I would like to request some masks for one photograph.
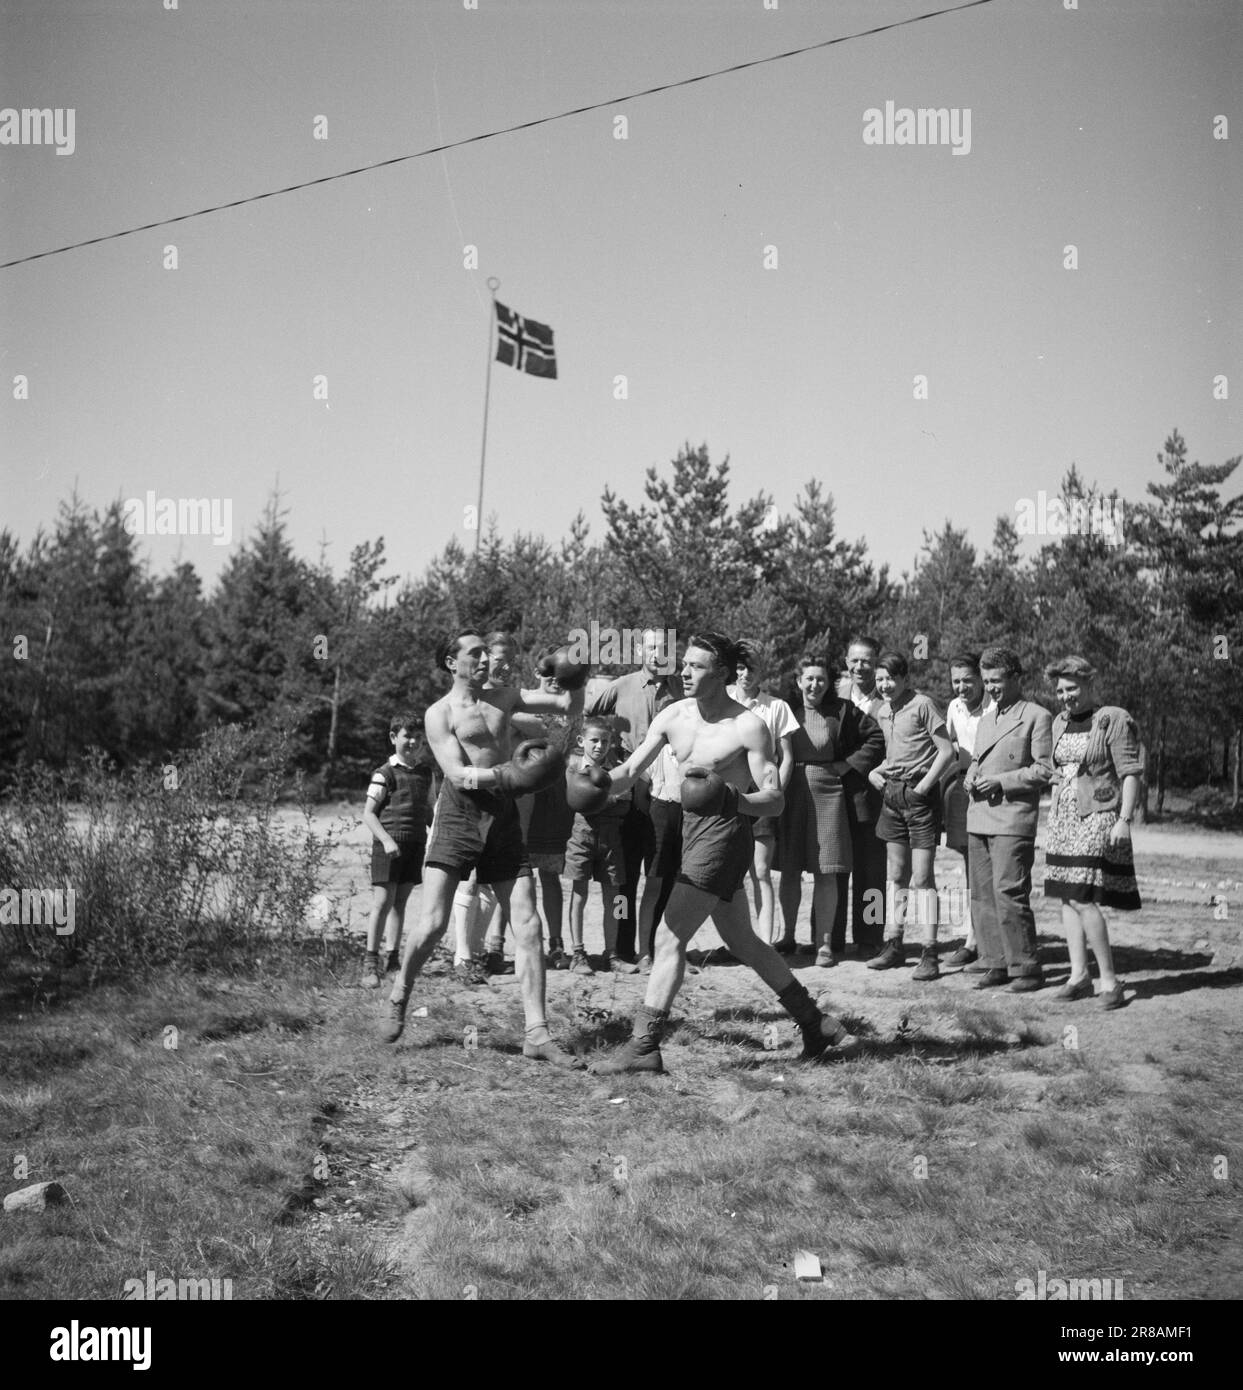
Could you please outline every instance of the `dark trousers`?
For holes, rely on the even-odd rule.
[[[884,932],[887,855],[885,842],[876,835],[874,823],[852,824],[852,873],[838,875],[838,901],[831,937],[831,949],[839,955],[845,952],[848,902],[852,913],[852,937],[856,947],[878,947],[882,944]]]
[[[655,846],[655,838],[649,811],[650,801],[650,786],[643,781],[635,784],[631,806],[621,825],[621,841],[626,882],[623,891],[626,908],[626,918],[619,923],[616,949],[619,957],[626,960],[635,960],[637,918],[637,902],[640,871],[646,872],[650,868]],[[653,935],[660,922],[675,882],[672,876],[663,881],[653,921]],[[640,943],[643,954],[652,955],[653,941]]]
[[[884,931],[887,854],[885,842],[877,838],[875,822],[859,822],[851,811],[849,818],[852,849],[852,871],[837,875],[838,893],[836,912],[829,945],[835,954],[844,954],[846,942],[848,905],[853,914],[852,937],[856,947],[881,947]]]
[[[985,969],[1006,969],[1011,977],[1041,975],[1034,915],[1030,906],[1031,876],[1035,852],[1034,836],[968,834],[968,873],[972,914],[979,954],[979,966]]]

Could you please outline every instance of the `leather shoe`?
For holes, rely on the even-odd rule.
[[[961,947],[954,951],[946,960],[946,965],[963,967],[973,964],[978,958],[978,950],[971,948]]]
[[[1082,980],[1074,984],[1069,980],[1053,994],[1053,998],[1062,1001],[1074,1001],[1093,997],[1094,991],[1090,977],[1086,977]]]
[[[867,962],[867,968],[876,970],[898,968],[903,967],[905,963],[905,955],[903,943],[896,939],[891,939],[885,943],[881,952]]]
[[[996,987],[1007,984],[1009,980],[1008,972],[1004,969],[987,969],[975,983],[973,988],[979,990]]]
[[[912,976],[913,981],[926,982],[939,979],[939,969],[936,951],[934,947],[924,949],[919,962]]]
[[[1017,993],[1033,992],[1043,988],[1045,983],[1042,975],[1024,975],[1012,979],[1009,986],[1009,992],[1019,994]]]
[[[1123,987],[1120,982],[1114,989],[1102,992],[1101,997],[1102,1005],[1105,1010],[1113,1010],[1124,1006],[1125,1001]]]

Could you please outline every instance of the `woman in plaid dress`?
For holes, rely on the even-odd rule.
[[[812,873],[814,916],[820,941],[815,964],[825,967],[837,964],[831,948],[831,932],[836,909],[839,874],[850,872],[853,857],[845,796],[865,787],[866,773],[883,758],[883,736],[878,725],[849,700],[838,697],[833,688],[836,669],[822,653],[802,657],[797,682],[789,703],[800,726],[790,739],[795,763],[785,795],[785,807],[778,824],[779,895],[785,934],[775,949],[786,955],[796,948],[795,926],[802,895],[801,874]]]
[[[1141,906],[1133,863],[1130,827],[1139,794],[1142,770],[1136,726],[1130,715],[1118,706],[1098,705],[1093,697],[1094,669],[1082,657],[1072,656],[1046,668],[1046,678],[1054,685],[1062,710],[1053,720],[1053,757],[1056,773],[1047,830],[1045,896],[1060,900],[1070,956],[1071,976],[1055,997],[1072,1000],[1093,996],[1087,957],[1090,944],[1100,972],[1103,1008],[1116,1009],[1124,1003],[1123,991],[1115,973],[1103,907],[1134,911]]]

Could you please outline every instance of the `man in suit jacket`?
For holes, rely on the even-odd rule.
[[[1052,716],[1041,706],[1023,698],[1020,687],[1022,671],[1017,655],[1005,648],[989,647],[981,654],[980,663],[985,692],[995,703],[981,718],[976,737],[973,758],[963,781],[970,800],[967,815],[970,896],[982,974],[976,988],[988,988],[1008,983],[1011,992],[1019,993],[1039,989],[1043,983],[1030,896],[1040,793],[1052,780]]]

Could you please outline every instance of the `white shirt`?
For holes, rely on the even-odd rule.
[[[843,692],[841,688],[846,682],[839,683],[839,698],[849,698],[852,703],[864,713],[875,719],[884,701],[874,688],[871,695],[865,694],[850,680],[848,691]]]
[[[785,700],[762,691],[754,698],[747,698],[736,685],[727,688],[727,694],[753,712],[764,722],[772,737],[774,759],[779,762],[782,754],[780,742],[781,738],[791,735],[798,730],[799,724],[792,710]]]
[[[660,753],[646,771],[651,783],[651,794],[654,801],[679,802],[682,774],[671,746],[666,743],[661,749]]]
[[[992,702],[986,695],[976,713],[971,714],[963,697],[955,697],[949,703],[946,714],[946,727],[951,741],[970,755],[974,755],[974,746],[981,718],[992,706]]]

